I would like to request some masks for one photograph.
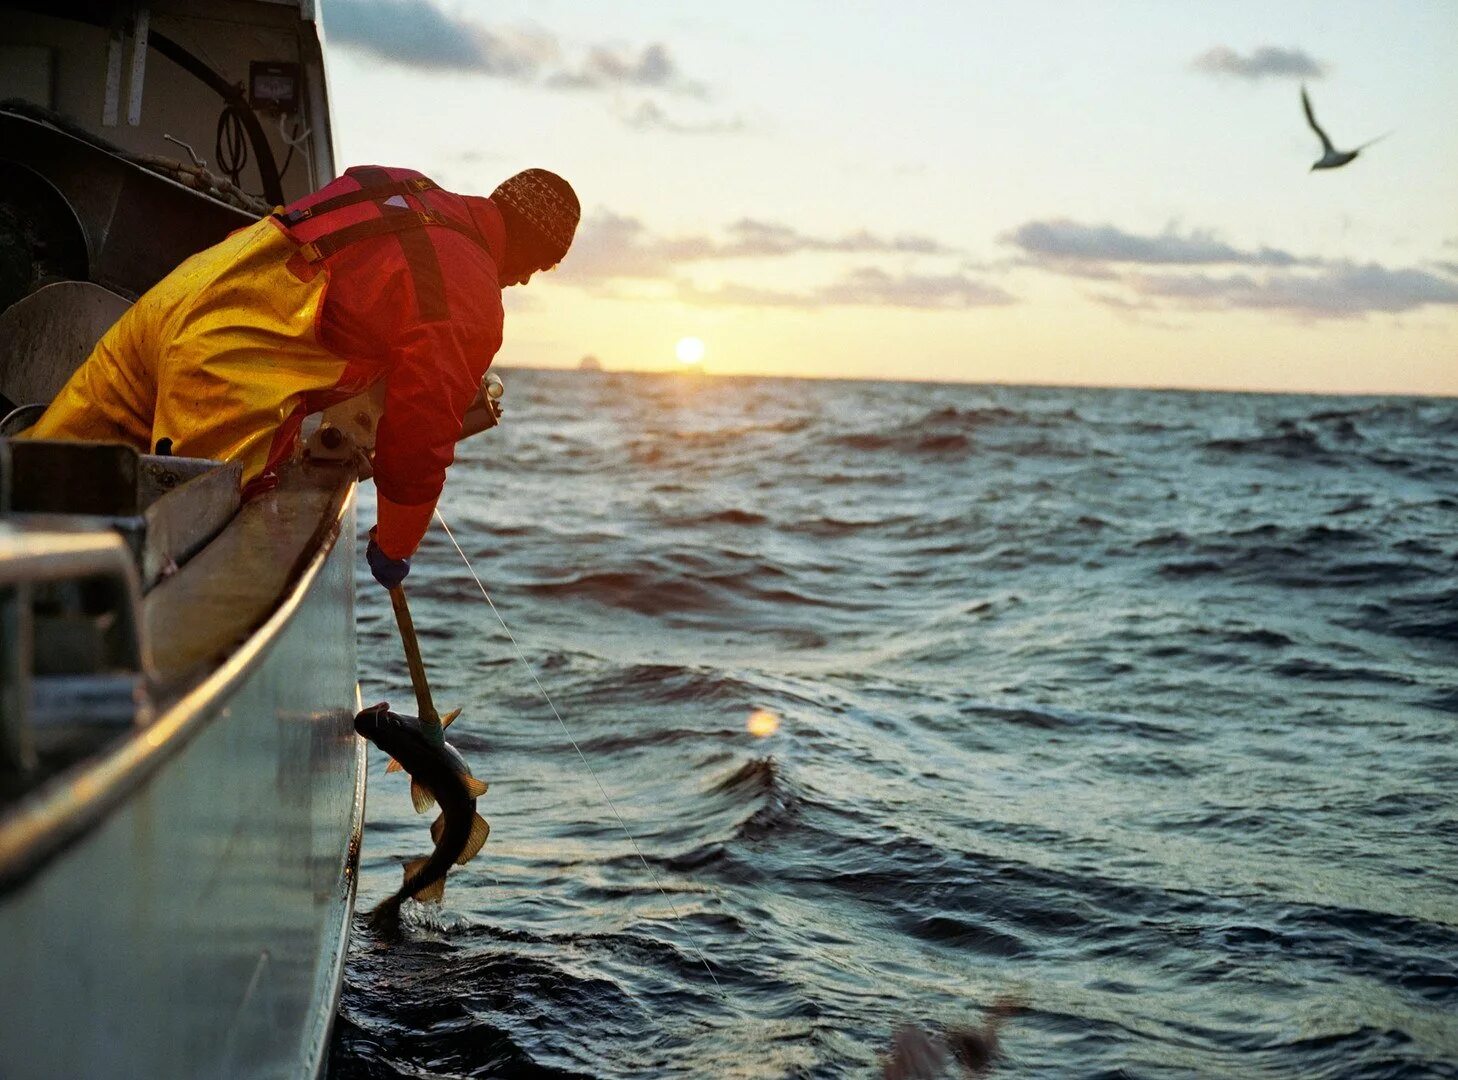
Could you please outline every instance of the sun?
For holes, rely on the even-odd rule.
[[[687,365],[698,364],[703,360],[706,351],[704,343],[699,337],[685,337],[678,341],[675,348],[676,357],[682,363]]]

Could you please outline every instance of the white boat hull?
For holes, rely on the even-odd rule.
[[[325,1056],[348,936],[364,800],[363,742],[353,732],[352,711],[357,705],[354,617],[354,496],[349,494],[336,533],[316,552],[285,601],[230,659],[157,720],[158,737],[180,742],[99,820],[0,891],[0,1075],[10,1080],[32,1077],[278,1077],[315,1075]]]

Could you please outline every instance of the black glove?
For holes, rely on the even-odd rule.
[[[386,555],[378,545],[375,538],[375,529],[371,528],[366,554],[367,562],[376,580],[387,589],[393,589],[401,584],[410,571],[410,562],[409,558],[393,559]]]

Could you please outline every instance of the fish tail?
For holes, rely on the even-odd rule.
[[[480,833],[484,842],[485,822],[474,814],[466,827],[468,834],[463,840],[445,836],[445,814],[431,828],[438,845],[430,855],[407,861],[404,865],[404,881],[399,889],[375,908],[368,916],[372,929],[389,931],[398,928],[401,908],[406,899],[413,898],[423,902],[435,902],[443,899],[446,875],[456,857],[445,849],[448,840],[452,849],[457,849],[470,842],[473,834]]]
[[[374,931],[390,933],[398,930],[403,902],[412,897],[423,902],[442,900],[444,892],[444,872],[437,877],[432,871],[438,871],[440,867],[430,867],[431,857],[422,857],[405,863],[403,884],[398,890],[375,907],[368,915],[369,925]]]
[[[383,901],[372,910],[367,916],[370,927],[376,931],[392,931],[398,929],[400,918],[400,911],[403,897],[398,893]]]

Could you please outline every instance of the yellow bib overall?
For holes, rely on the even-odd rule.
[[[304,281],[287,267],[299,247],[268,218],[189,258],[149,291],[106,333],[26,437],[125,442],[145,452],[170,438],[172,454],[242,462],[244,483],[255,480],[292,447],[307,399],[330,390],[347,397],[339,383],[349,363],[318,344],[317,327],[329,273],[321,266]],[[325,403],[316,397],[309,405],[316,408]]]

